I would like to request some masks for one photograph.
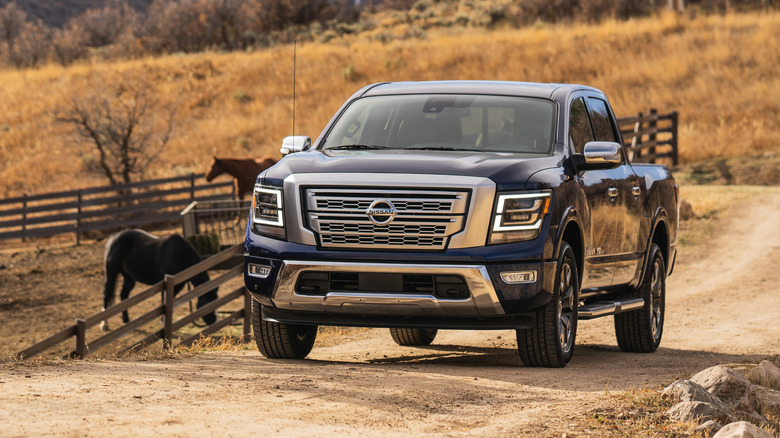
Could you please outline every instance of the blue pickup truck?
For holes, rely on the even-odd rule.
[[[287,137],[282,144],[283,160],[258,176],[245,241],[245,284],[253,296],[253,326],[258,350],[268,358],[303,358],[311,352],[319,325],[386,327],[399,345],[422,346],[433,342],[439,329],[516,329],[518,354],[525,366],[564,367],[572,357],[579,320],[613,315],[618,347],[628,352],[653,352],[659,346],[663,332],[666,278],[672,271],[676,255],[679,189],[665,166],[631,163],[607,97],[595,88],[580,85],[474,81],[374,83],[359,90],[341,107],[316,140],[303,136]]]

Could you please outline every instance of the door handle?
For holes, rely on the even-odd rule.
[[[608,191],[608,195],[612,198],[614,198],[618,196],[618,189],[616,188],[609,188]]]
[[[638,186],[633,186],[632,189],[632,194],[635,196],[639,196],[641,193],[641,188]]]

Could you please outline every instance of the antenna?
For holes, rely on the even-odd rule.
[[[294,39],[293,67],[293,103],[292,126],[292,135],[295,136],[295,128],[296,106],[296,78],[297,56],[297,36],[295,36]]]

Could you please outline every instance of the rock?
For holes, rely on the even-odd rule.
[[[776,390],[780,390],[780,368],[771,362],[765,360],[760,362],[757,367],[748,370],[744,373],[748,379],[755,384]]]
[[[677,380],[662,391],[662,396],[669,397],[678,402],[683,402],[698,401],[708,403],[725,410],[725,407],[722,401],[717,397],[711,394],[704,388],[700,385],[689,380]]]
[[[780,391],[767,388],[760,386],[755,386],[756,394],[761,408],[761,412],[766,415],[771,414],[776,417],[780,418]]]
[[[722,423],[728,423],[730,420],[730,414],[725,410],[715,405],[709,403],[698,401],[683,401],[670,408],[667,412],[667,416],[673,420],[678,421],[690,421],[702,423],[712,420]]]
[[[712,438],[773,438],[770,433],[746,421],[741,421],[726,425],[717,432]]]
[[[721,365],[717,365],[700,372],[693,376],[690,380],[700,385],[710,393],[720,399],[728,408],[744,411],[748,413],[758,410],[759,408],[756,392],[751,383],[746,377],[736,371]]]
[[[719,423],[713,420],[709,420],[697,427],[696,430],[703,433],[706,436],[712,436],[720,430],[723,426]]]
[[[684,221],[692,219],[699,218],[694,212],[691,204],[685,199],[681,199],[679,204],[679,216],[680,220]]]

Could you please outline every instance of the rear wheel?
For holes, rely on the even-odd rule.
[[[423,346],[430,345],[437,335],[438,329],[426,329],[404,328],[390,328],[390,332],[393,339],[398,345],[405,346]]]
[[[287,324],[262,320],[262,305],[253,299],[252,304],[252,320],[256,344],[260,352],[267,358],[292,359],[303,359],[309,354],[313,347],[317,333],[318,326]]]
[[[635,289],[632,295],[643,298],[645,303],[643,308],[615,315],[614,321],[616,336],[620,350],[628,352],[654,352],[660,344],[663,330],[665,303],[665,288],[666,268],[662,253],[658,245],[653,243],[650,250],[649,264],[639,288]]]
[[[517,330],[517,342],[519,354],[525,366],[558,368],[566,366],[572,356],[576,337],[579,294],[579,280],[576,262],[573,251],[568,243],[563,242],[559,258],[553,295],[552,299],[543,307],[536,311],[536,323],[534,328]]]

